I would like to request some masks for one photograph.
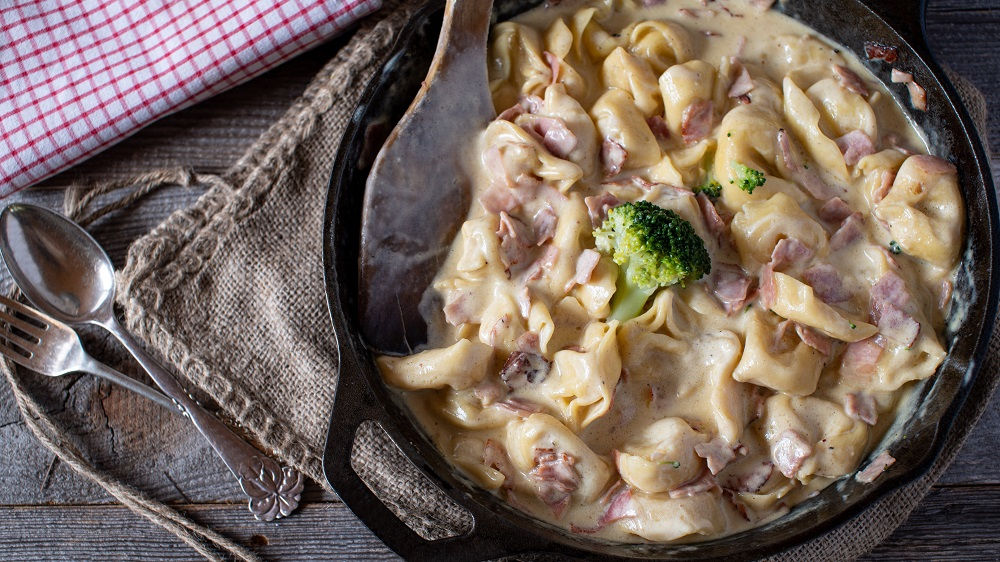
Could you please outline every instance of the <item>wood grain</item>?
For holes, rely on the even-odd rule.
[[[293,517],[275,524],[258,523],[249,518],[230,473],[184,421],[132,395],[85,375],[29,381],[50,412],[75,435],[96,464],[162,500],[179,505],[197,519],[245,543],[258,546],[262,555],[275,559],[388,559],[394,556],[331,495],[312,482],[306,489],[306,505]],[[104,491],[60,464],[32,437],[20,419],[9,388],[0,383],[0,560],[47,559],[117,559],[188,560],[197,555],[165,531],[113,503]],[[182,165],[200,172],[219,173],[232,164],[302,91],[310,79],[340,47],[342,39],[320,47],[230,91],[158,121],[113,148],[12,198],[60,209],[65,186],[123,177],[161,167]],[[1000,447],[1000,394],[994,398],[967,443],[933,491],[899,530],[865,559],[891,560],[977,558],[996,559],[1000,550],[1000,465],[994,458]],[[970,79],[984,94],[991,114],[986,134],[995,161],[1000,159],[1000,7],[995,0],[931,0],[928,15],[928,41],[940,62]],[[129,210],[108,216],[95,226],[96,236],[119,266],[129,244],[175,210],[189,205],[201,194],[197,189],[166,188]],[[108,339],[91,332],[85,340],[94,354],[135,376],[138,368]],[[0,264],[0,289],[11,283]],[[994,177],[1000,184],[1000,166],[993,164]]]

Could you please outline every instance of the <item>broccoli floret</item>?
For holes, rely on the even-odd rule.
[[[732,168],[736,175],[736,180],[730,180],[730,183],[735,183],[739,188],[748,193],[752,194],[755,188],[765,184],[766,178],[762,172],[751,168],[743,164],[736,162],[732,162]]]
[[[722,185],[719,182],[711,178],[710,180],[706,181],[704,185],[693,188],[695,193],[702,192],[711,199],[717,199],[721,194]]]
[[[661,208],[647,201],[621,204],[610,210],[606,219],[594,232],[597,249],[612,258],[619,266],[619,276],[609,319],[623,321],[638,315],[651,295],[661,287],[677,284],[684,286],[710,272],[711,260],[704,243],[691,224],[672,211]]]

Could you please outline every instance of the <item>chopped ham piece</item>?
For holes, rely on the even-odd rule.
[[[706,228],[718,240],[721,246],[727,225],[720,215],[717,209],[708,196],[701,192],[698,192],[696,197]]]
[[[873,481],[893,464],[897,460],[884,450],[863,470],[857,473],[856,480],[863,483],[869,483]]]
[[[481,382],[473,388],[473,395],[480,401],[483,406],[488,406],[496,402],[506,395],[506,389],[494,380],[486,379]]]
[[[861,421],[872,426],[876,425],[878,418],[877,404],[872,396],[864,392],[848,393],[845,398],[844,407],[845,413],[853,419]]]
[[[880,333],[890,339],[908,348],[913,344],[919,334],[921,326],[911,315],[890,303],[882,303],[877,324]]]
[[[769,461],[760,461],[762,462],[752,464],[748,470],[732,474],[727,475],[723,484],[723,488],[737,492],[742,492],[757,493],[770,478],[773,473],[774,467],[773,463]]]
[[[792,150],[790,136],[784,129],[778,129],[777,138],[783,161],[794,179],[799,184],[813,197],[820,200],[828,200],[838,195],[834,188],[824,182],[815,171],[805,168]]]
[[[851,70],[839,64],[833,64],[832,69],[841,86],[851,92],[855,93],[867,98],[870,92],[862,79],[855,73]]]
[[[537,115],[528,115],[520,120],[523,125],[524,130],[536,137],[543,146],[554,156],[565,159],[577,144],[577,138],[562,119]]]
[[[548,375],[552,363],[539,354],[520,351],[514,351],[507,359],[500,371],[500,377],[509,390],[515,390],[530,384],[542,383]]]
[[[783,270],[791,266],[800,265],[811,258],[814,254],[813,250],[797,239],[795,238],[782,238],[775,246],[772,252],[771,259],[771,263],[773,270],[778,271]]]
[[[845,163],[849,166],[855,166],[861,158],[875,153],[875,148],[873,142],[865,132],[858,130],[854,130],[836,139],[836,143],[838,147],[844,155]]]
[[[893,271],[888,271],[876,282],[871,291],[871,302],[873,317],[877,322],[877,315],[884,304],[888,303],[900,308],[904,308],[910,303],[911,297],[904,280],[898,274]]]
[[[670,131],[668,125],[663,117],[658,115],[654,115],[646,119],[646,122],[655,137],[661,140],[667,140],[670,136]]]
[[[622,145],[613,139],[605,139],[602,146],[601,157],[604,166],[605,176],[610,177],[616,175],[621,172],[622,167],[629,154]]]
[[[732,461],[736,458],[736,454],[728,441],[721,437],[717,437],[710,441],[705,443],[700,443],[695,446],[695,453],[700,457],[706,460],[708,468],[712,475],[716,475],[721,471]]]
[[[499,228],[497,234],[501,241],[501,259],[508,270],[526,260],[528,254],[527,249],[534,245],[534,237],[529,227],[518,219],[509,215],[505,212],[501,212]]]
[[[540,97],[533,94],[520,96],[519,103],[530,113],[538,113],[544,105],[544,100]]]
[[[870,41],[865,41],[864,48],[867,58],[871,60],[879,59],[891,64],[897,60],[898,56],[898,47],[886,45],[878,42]]]
[[[710,491],[718,487],[718,483],[712,475],[709,470],[705,469],[697,478],[669,491],[669,495],[671,499],[676,499],[693,496],[697,494]]]
[[[602,498],[601,502],[607,504],[607,508],[598,520],[598,525],[602,527],[620,519],[638,516],[636,507],[632,499],[632,492],[630,487],[626,486],[623,482],[619,481],[616,485],[611,488]]]
[[[805,325],[795,323],[795,330],[800,339],[807,345],[811,347],[827,357],[831,354],[833,342],[830,338]]]
[[[849,344],[846,348],[842,357],[842,368],[849,372],[864,375],[871,375],[875,373],[875,369],[884,347],[880,343],[880,339],[874,336],[870,338]]]
[[[556,228],[558,217],[550,204],[546,204],[539,209],[534,216],[532,222],[533,228],[536,238],[535,245],[541,246],[553,238]]]
[[[527,475],[536,483],[538,496],[543,502],[551,508],[555,517],[560,518],[568,506],[571,494],[580,486],[580,476],[574,467],[576,460],[574,456],[548,448],[535,448],[534,466]]]
[[[841,277],[838,271],[832,265],[825,263],[821,263],[813,266],[803,272],[803,280],[812,287],[816,295],[822,300],[827,303],[838,303],[846,301],[851,297],[850,293],[844,289]]]
[[[483,463],[488,467],[498,471],[505,477],[502,487],[510,491],[514,484],[514,476],[516,472],[503,446],[492,439],[487,439],[485,443],[483,455]]]
[[[515,340],[515,346],[518,351],[540,355],[540,341],[538,333],[529,330],[525,332]]]
[[[474,291],[471,289],[455,289],[447,292],[445,296],[445,303],[443,309],[447,323],[454,326],[475,321],[474,298]]]
[[[854,212],[847,203],[839,197],[834,197],[825,203],[818,211],[819,218],[827,222],[839,224]]]
[[[892,170],[887,169],[882,171],[881,181],[879,186],[873,194],[874,203],[880,202],[889,192],[892,186],[896,176],[896,172]]]
[[[774,282],[774,270],[772,264],[768,262],[762,269],[760,280],[759,293],[762,306],[769,309],[774,305],[776,297]]]
[[[505,187],[493,186],[486,190],[479,198],[479,202],[487,212],[497,214],[501,212],[511,213],[520,204],[512,189]]]
[[[521,417],[527,417],[534,413],[538,413],[542,411],[542,407],[528,400],[515,397],[510,397],[497,403],[496,406],[509,411]]]
[[[576,284],[582,285],[588,283],[600,259],[600,253],[594,250],[588,248],[583,250],[577,260],[574,277],[569,280],[563,290],[568,293]]]
[[[552,244],[548,244],[544,246],[540,256],[526,269],[521,280],[521,284],[525,284],[543,277],[546,272],[550,271],[558,258],[559,252],[558,247]]]
[[[503,120],[513,122],[519,116],[527,112],[524,106],[518,103],[503,111],[497,116],[496,120]]]
[[[927,99],[926,90],[915,81],[911,81],[906,84],[910,97],[911,106],[915,109],[926,112],[927,110]]]
[[[728,98],[739,98],[749,93],[754,87],[753,81],[747,69],[738,61],[733,61],[733,67],[736,72],[736,76],[731,85],[727,93]]]
[[[709,280],[709,284],[712,288],[713,293],[723,306],[727,314],[730,315],[743,310],[748,299],[752,281],[739,266],[725,263],[714,264]]]
[[[813,448],[802,435],[794,430],[788,429],[781,434],[778,440],[771,448],[771,454],[774,464],[785,477],[794,478],[804,462],[813,452]]]
[[[830,240],[830,248],[835,251],[848,246],[860,239],[863,234],[863,221],[861,213],[854,213],[845,220],[833,235]]]
[[[894,83],[907,83],[912,82],[914,78],[912,74],[899,70],[895,68],[892,68],[891,73],[891,81]]]
[[[551,77],[550,83],[553,84],[557,83],[560,75],[561,61],[557,56],[548,51],[543,51],[543,56],[549,65]]]
[[[713,102],[709,100],[696,100],[686,107],[683,112],[680,129],[685,144],[692,144],[701,140],[708,136],[712,129],[713,113]]]
[[[619,205],[621,202],[617,197],[607,191],[599,195],[586,197],[584,201],[588,209],[588,213],[593,227],[598,228],[606,218],[609,210]]]
[[[944,311],[949,303],[950,303],[954,287],[952,282],[948,280],[945,280],[941,282],[938,299],[938,309]]]

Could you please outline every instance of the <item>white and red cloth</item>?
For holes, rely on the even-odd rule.
[[[359,18],[380,7],[381,0],[16,0],[0,2],[0,198],[42,179],[112,145],[159,118],[232,87],[332,37]]]

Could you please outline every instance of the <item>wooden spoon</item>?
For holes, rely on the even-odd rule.
[[[486,46],[492,7],[492,0],[448,0],[441,32],[428,75],[412,104],[390,135],[376,158],[366,184],[360,256],[359,306],[362,334],[369,345],[382,352],[404,353],[426,340],[426,325],[417,309],[422,295],[440,266],[471,202],[471,183],[462,163],[475,134],[496,118],[487,79]]]

